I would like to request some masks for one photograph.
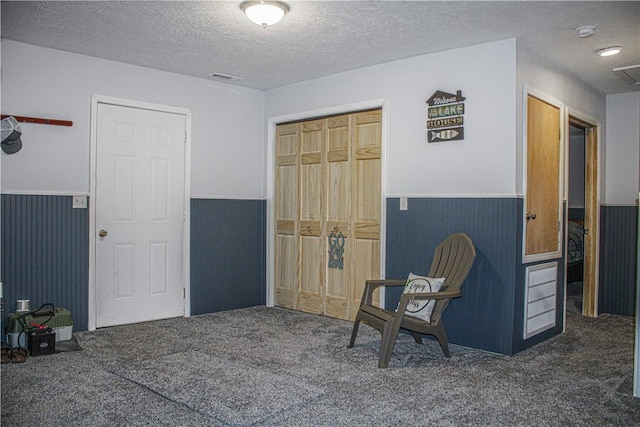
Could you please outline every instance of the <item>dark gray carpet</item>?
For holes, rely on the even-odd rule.
[[[324,393],[324,389],[301,383],[293,376],[284,375],[280,372],[270,372],[259,366],[254,366],[250,361],[232,360],[193,351],[186,351],[139,362],[135,362],[120,371],[120,375],[161,395],[170,397],[172,401],[182,404],[212,419],[231,425],[251,425],[271,416],[301,405]]]
[[[76,334],[83,350],[31,358],[26,363],[2,365],[2,425],[103,426],[125,425],[226,426],[484,425],[615,426],[640,425],[640,399],[632,398],[634,319],[606,314],[593,320],[568,313],[567,332],[517,355],[504,356],[452,345],[453,358],[445,358],[436,342],[428,340],[421,346],[405,335],[397,343],[388,369],[377,369],[378,333],[363,325],[354,349],[347,349],[352,323],[275,308],[256,307],[220,313],[110,328]]]

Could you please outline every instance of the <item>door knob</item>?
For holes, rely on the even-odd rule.
[[[108,233],[106,230],[102,229],[103,230],[100,230],[98,234],[99,234],[100,237],[106,237]]]
[[[529,220],[535,220],[536,218],[536,214],[531,212],[527,212],[526,215],[526,219]]]

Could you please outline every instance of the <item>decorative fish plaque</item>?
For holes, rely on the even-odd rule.
[[[428,142],[450,141],[453,140],[460,140],[464,139],[464,127],[456,127],[458,128],[437,129],[428,131]]]
[[[427,135],[429,143],[434,142],[460,140],[464,140],[464,123],[463,116],[465,112],[465,106],[463,101],[467,98],[462,96],[462,92],[459,89],[456,94],[453,94],[438,90],[426,101],[429,106],[427,116]]]

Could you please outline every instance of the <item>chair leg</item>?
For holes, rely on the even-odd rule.
[[[354,322],[350,342],[347,348],[353,348],[355,342],[359,327],[360,321],[359,317],[357,316]]]
[[[392,319],[386,322],[382,336],[378,367],[381,368],[387,368],[399,330],[400,323]]]
[[[436,330],[433,334],[437,339],[446,357],[451,357],[449,349],[447,336],[443,324],[441,320],[437,325]]]
[[[422,335],[416,332],[411,332],[411,334],[413,337],[416,343],[421,344],[422,344]]]

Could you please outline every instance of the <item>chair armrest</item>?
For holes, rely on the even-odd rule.
[[[361,305],[366,304],[371,306],[373,293],[377,288],[384,286],[403,286],[406,284],[406,280],[394,279],[371,279],[365,281],[365,287],[361,301]]]

